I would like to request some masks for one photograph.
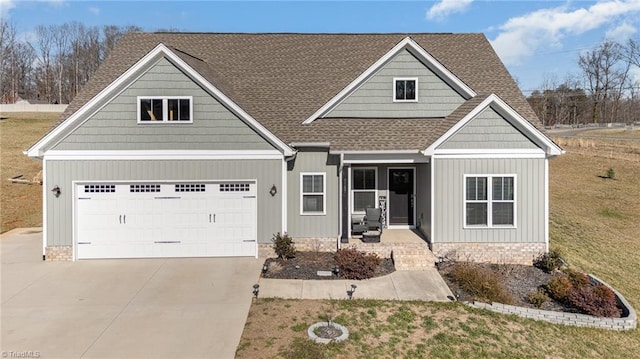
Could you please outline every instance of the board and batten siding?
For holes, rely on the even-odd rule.
[[[545,242],[545,236],[545,204],[544,168],[546,159],[542,158],[466,159],[434,158],[432,164],[435,185],[433,194],[435,203],[434,234],[433,241],[439,243],[454,243],[473,242],[490,243],[501,242],[522,243]],[[516,174],[516,228],[464,228],[464,176],[474,174],[489,175]]]
[[[444,143],[437,148],[441,149],[533,149],[538,148],[533,142],[518,130],[492,108],[488,107],[479,114],[452,136]]]
[[[299,150],[294,161],[288,161],[287,182],[288,186],[287,205],[288,216],[287,220],[288,234],[294,238],[336,238],[339,234],[339,206],[340,186],[338,173],[339,157],[328,153],[326,149],[320,149],[316,151]],[[301,196],[300,177],[302,172],[324,172],[326,176],[326,186],[325,190],[326,200],[325,215],[301,215],[300,206]]]
[[[417,228],[426,236],[430,239],[431,233],[431,202],[432,198],[431,191],[431,163],[421,164],[416,166],[416,217],[417,215],[416,222]]]
[[[68,246],[73,244],[73,212],[74,190],[72,181],[83,182],[83,181],[102,182],[117,181],[124,184],[128,181],[150,183],[161,181],[203,181],[226,180],[257,180],[257,211],[258,243],[270,243],[273,233],[281,231],[282,217],[282,198],[280,193],[270,196],[269,190],[273,184],[280,185],[282,174],[282,160],[90,160],[46,160],[46,186],[51,187],[58,185],[63,193],[57,199],[51,191],[46,191],[47,199],[47,246]]]
[[[161,58],[134,82],[54,147],[55,150],[236,150],[268,150],[274,147],[165,58]],[[137,96],[193,96],[193,123],[137,123]]]
[[[346,118],[419,118],[446,117],[466,100],[407,50],[405,50],[394,57],[375,74],[327,114],[323,117]],[[418,78],[418,102],[395,102],[393,97],[394,83],[393,79],[400,77]]]

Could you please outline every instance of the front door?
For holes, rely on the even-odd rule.
[[[403,225],[414,226],[414,168],[391,168],[388,173],[389,181],[389,218],[388,220],[390,225]]]

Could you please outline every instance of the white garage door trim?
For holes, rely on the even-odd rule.
[[[244,179],[240,180],[198,181],[74,181],[73,219],[74,259],[115,258],[206,257],[249,256],[258,257],[257,234],[257,179]]]

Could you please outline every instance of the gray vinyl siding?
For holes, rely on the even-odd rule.
[[[315,151],[300,150],[297,154],[295,160],[288,162],[287,180],[288,190],[287,204],[288,220],[287,225],[289,234],[294,238],[336,238],[339,234],[339,198],[340,194],[338,173],[339,157],[334,155],[329,155],[325,148]],[[325,172],[326,178],[326,207],[324,215],[301,215],[300,203],[301,197],[300,176],[301,172]]]
[[[437,158],[432,160],[432,166],[435,181],[434,196],[435,205],[434,242],[443,243],[470,242],[509,242],[528,243],[545,241],[544,228],[545,199],[544,172],[544,158],[536,159],[441,159]],[[463,214],[464,200],[464,174],[478,174],[483,175],[516,174],[516,228],[463,228],[464,222]]]
[[[431,192],[431,163],[417,165],[416,184],[416,223],[417,227],[422,233],[428,237],[431,237],[431,201],[432,197]]]
[[[48,246],[73,245],[73,214],[72,209],[74,192],[72,181],[100,181],[104,182],[115,181],[184,181],[227,180],[257,180],[258,243],[269,243],[273,233],[281,231],[282,217],[282,198],[280,193],[272,197],[268,192],[273,184],[280,187],[282,172],[282,160],[94,160],[90,161],[74,160],[47,160],[45,184],[48,188],[58,184],[63,194],[56,199],[51,191],[46,191],[47,199],[47,242]]]
[[[409,52],[405,50],[394,57],[378,72],[370,78],[324,117],[369,118],[410,118],[443,117],[447,116],[463,103],[465,99]],[[394,77],[418,77],[418,102],[393,102]]]
[[[162,58],[145,73],[52,149],[59,150],[242,150],[264,150],[273,148],[268,142],[166,59]],[[137,96],[193,96],[193,123],[149,123],[137,124]]]
[[[489,107],[468,123],[443,144],[438,148],[443,149],[534,149],[538,147],[530,140],[493,109]]]

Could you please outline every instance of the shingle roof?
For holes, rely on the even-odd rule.
[[[131,33],[126,35],[64,112],[61,121],[67,118],[160,43],[170,47],[175,53],[269,130],[285,142],[330,142],[333,149],[368,150],[388,150],[425,149],[465,114],[465,109],[481,102],[481,95],[467,102],[445,119],[319,119],[308,125],[301,124],[306,119],[408,35],[478,94],[495,93],[540,129],[539,120],[483,34],[258,34],[184,33]]]

